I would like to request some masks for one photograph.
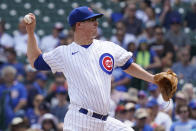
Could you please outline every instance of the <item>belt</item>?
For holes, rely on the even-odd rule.
[[[108,116],[109,115],[103,115],[93,112],[92,115],[89,115],[95,118],[100,119],[104,121],[106,121]],[[87,109],[81,108],[80,108],[79,112],[87,115],[89,112]]]

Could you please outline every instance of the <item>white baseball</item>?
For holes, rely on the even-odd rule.
[[[24,19],[25,23],[29,24],[32,23],[32,20],[29,14],[25,15]]]

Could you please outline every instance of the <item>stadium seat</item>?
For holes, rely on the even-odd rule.
[[[95,4],[109,11],[115,11],[119,12],[124,5],[123,2],[117,3],[112,3],[111,1],[103,0],[84,0],[80,1],[76,0],[59,0],[55,1],[43,0],[24,0],[26,1],[20,0],[1,0],[0,7],[0,19],[6,20],[7,24],[7,32],[13,35],[14,33],[18,28],[18,24],[19,22],[24,16],[25,15],[30,12],[34,13],[36,15],[37,25],[36,31],[41,38],[44,35],[50,34],[53,24],[58,21],[63,23],[65,24],[65,28],[66,30],[70,29],[67,20],[69,13],[72,9],[79,6],[83,6],[85,5],[90,6],[91,4]],[[104,17],[98,21],[100,22],[100,26],[103,30],[103,35],[109,38],[112,34],[112,26]]]
[[[190,4],[189,4],[186,2],[181,2],[180,4],[176,5],[175,4],[172,8],[177,11],[182,15],[182,19],[184,19],[185,15],[190,8]]]

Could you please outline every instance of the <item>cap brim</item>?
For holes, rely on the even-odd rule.
[[[138,119],[147,118],[147,115],[142,115],[137,117]]]
[[[23,119],[19,117],[16,117],[12,120],[11,125],[17,125],[22,123],[23,121]]]
[[[196,106],[190,106],[191,109],[196,109]]]
[[[82,20],[82,21],[87,20],[91,18],[99,18],[103,16],[103,14],[94,14],[90,16],[89,16]]]
[[[147,108],[150,108],[154,106],[151,104],[146,105]]]

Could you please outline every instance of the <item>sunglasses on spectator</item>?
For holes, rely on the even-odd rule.
[[[187,53],[183,53],[182,56],[189,56],[189,54]]]
[[[44,125],[45,123],[50,124],[52,123],[52,120],[45,120],[43,121]]]
[[[135,112],[135,108],[133,108],[126,111],[132,112]]]
[[[136,8],[127,8],[131,11],[136,11]]]
[[[40,102],[44,100],[42,99],[35,99],[36,102]]]
[[[145,117],[141,118],[138,120],[142,121],[148,119]]]
[[[139,99],[143,99],[147,97],[143,95],[139,95],[138,97]]]
[[[163,35],[163,32],[157,32],[154,34],[159,35]]]
[[[187,110],[181,110],[180,113],[187,113],[189,111]]]

